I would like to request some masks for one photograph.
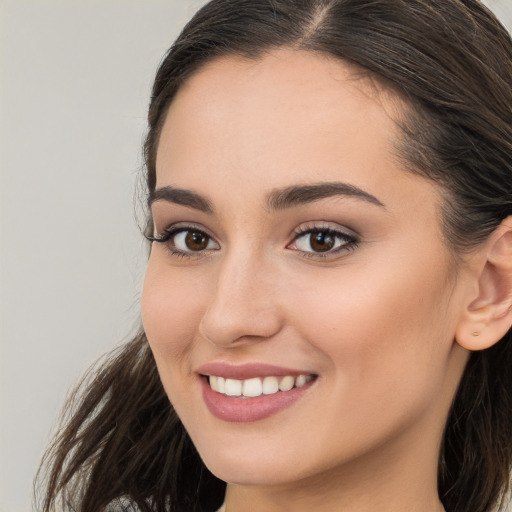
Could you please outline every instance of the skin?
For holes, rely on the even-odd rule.
[[[171,105],[161,135],[157,157],[157,189],[169,186],[192,191],[209,200],[213,213],[159,199],[152,206],[156,237],[175,224],[190,225],[211,237],[206,250],[173,255],[172,251],[183,250],[181,238],[153,244],[143,292],[143,323],[166,391],[209,470],[228,483],[226,511],[271,511],[430,512],[442,510],[437,493],[438,452],[447,414],[469,354],[454,339],[467,313],[468,298],[476,293],[474,266],[455,260],[441,233],[440,194],[435,184],[405,170],[393,151],[400,134],[393,118],[402,107],[398,99],[343,62],[303,52],[280,49],[254,61],[231,56],[207,64],[184,84]],[[197,368],[213,360],[236,364],[255,362],[284,366],[319,376],[299,402],[263,420],[241,424],[222,421],[211,414],[204,403]],[[380,205],[360,197],[338,195],[277,210],[270,208],[266,198],[273,191],[291,186],[342,181],[377,197]],[[342,249],[333,254],[312,251],[308,234],[297,235],[296,230],[328,227],[357,236],[357,243],[349,248],[344,238],[336,239]]]

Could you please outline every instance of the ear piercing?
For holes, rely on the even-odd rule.
[[[480,332],[476,331],[472,332],[472,335],[475,336],[479,336],[480,334]]]

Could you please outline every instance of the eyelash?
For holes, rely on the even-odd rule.
[[[185,225],[183,226],[172,226],[166,229],[161,233],[154,237],[148,237],[148,241],[165,244],[172,256],[179,258],[191,258],[204,256],[204,252],[208,249],[195,251],[191,250],[188,252],[176,249],[172,241],[171,240],[181,233],[191,232],[202,235],[210,241],[214,239],[203,230],[191,225]]]
[[[336,239],[340,239],[343,241],[341,245],[333,250],[325,251],[327,252],[304,251],[298,250],[304,258],[325,259],[335,257],[341,253],[354,250],[359,245],[359,239],[354,235],[349,234],[339,229],[328,226],[306,225],[296,229],[294,233],[294,239],[287,247],[295,243],[301,238],[307,235],[322,234],[331,236]]]
[[[291,243],[286,246],[288,248],[299,240],[307,235],[324,234],[343,241],[341,245],[333,250],[331,249],[325,252],[305,251],[298,249],[293,249],[300,253],[304,258],[325,259],[337,256],[339,253],[353,250],[359,245],[359,239],[355,236],[329,226],[307,225],[297,228],[294,232],[294,237]],[[166,229],[161,233],[153,237],[147,237],[150,242],[166,244],[167,248],[173,257],[184,258],[204,257],[206,252],[219,249],[208,249],[184,251],[177,249],[171,241],[174,237],[182,233],[192,232],[197,234],[202,235],[208,239],[208,244],[212,242],[218,245],[211,236],[203,230],[191,225],[183,226],[172,226]]]

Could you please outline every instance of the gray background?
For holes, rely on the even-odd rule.
[[[0,449],[0,512],[21,512],[30,511],[32,478],[66,395],[79,376],[95,359],[128,337],[139,323],[139,300],[145,261],[143,244],[134,220],[134,188],[141,164],[141,144],[145,130],[145,116],[151,81],[159,60],[185,22],[204,0],[0,0]],[[509,27],[512,27],[512,6],[509,0],[487,1]]]

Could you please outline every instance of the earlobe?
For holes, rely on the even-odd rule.
[[[508,331],[512,324],[512,217],[508,217],[498,227],[478,251],[480,257],[477,277],[478,283],[476,296],[470,300],[457,327],[456,336],[457,343],[468,350],[474,351],[486,349],[498,342]]]

